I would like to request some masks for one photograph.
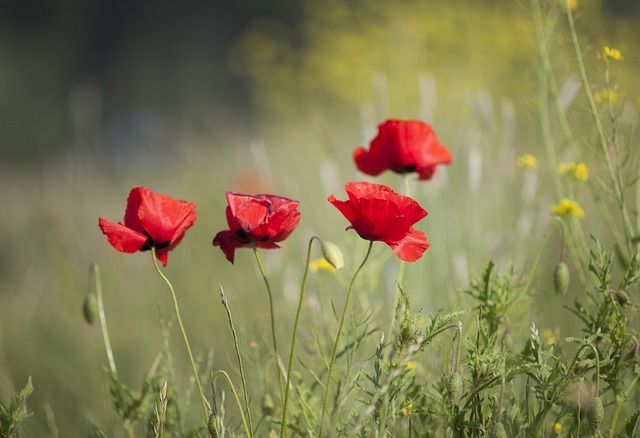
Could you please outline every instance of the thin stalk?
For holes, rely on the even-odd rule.
[[[280,394],[280,401],[284,400],[282,375],[279,363],[279,357],[275,327],[274,312],[273,299],[272,292],[256,247],[252,248],[262,277],[266,286],[269,300],[270,316],[272,338],[278,381],[278,387]]]
[[[369,241],[369,243],[364,259],[356,270],[349,286],[345,303],[333,348],[331,360],[329,366],[326,384],[324,390],[323,404],[321,413],[320,424],[319,438],[322,438],[323,426],[331,379],[337,353],[338,345],[346,318],[347,311],[355,281],[369,257],[374,241]]]
[[[567,7],[567,19],[570,31],[571,38],[575,53],[579,72],[581,80],[587,99],[590,110],[597,132],[602,154],[604,158],[608,175],[613,185],[617,203],[621,211],[626,238],[629,245],[634,235],[634,231],[624,200],[624,194],[622,185],[618,178],[608,150],[608,143],[588,80],[580,47],[571,10]],[[569,5],[569,0],[565,0],[565,4]],[[632,252],[632,248],[628,245],[628,249]]]
[[[197,387],[200,395],[204,417],[205,424],[208,424],[209,414],[209,408],[205,397],[202,388],[195,363],[184,326],[180,314],[176,295],[173,286],[166,276],[164,275],[160,269],[156,259],[156,249],[152,245],[151,250],[152,261],[156,271],[167,285],[170,291],[172,298],[177,321],[180,329],[187,352],[190,363]]]
[[[624,404],[628,396],[632,389],[640,378],[640,374],[636,374],[634,378],[630,383],[624,393],[622,397],[616,397],[616,402],[609,429],[608,438],[613,438],[615,434],[615,431],[619,415]]]
[[[98,306],[98,310],[101,327],[101,330],[110,368],[110,370],[114,376],[117,376],[117,370],[108,332],[104,308],[100,274],[100,269],[98,264],[92,264],[90,269],[93,275]]]
[[[406,262],[402,260],[399,260],[399,267],[396,282],[394,305],[392,312],[392,316],[390,328],[390,332],[392,333],[396,322],[400,297],[400,289],[402,286],[404,275]],[[403,181],[404,193],[405,196],[411,197],[411,191],[408,174],[404,173],[402,176]]]
[[[234,342],[234,346],[238,362],[240,375],[243,389],[243,393],[250,431],[253,432],[253,428],[251,415],[251,411],[248,397],[248,393],[244,371],[241,355],[239,349],[237,334],[234,324],[233,324],[231,312],[221,284],[219,288],[222,303],[226,311]],[[254,436],[251,433],[249,437]]]
[[[215,373],[213,378],[213,382],[214,386],[218,376],[220,375],[224,376],[227,381],[234,396],[241,418],[241,419],[246,436],[249,437],[253,436],[247,424],[243,411],[237,392],[228,374],[224,370],[220,370]]]
[[[301,287],[299,301],[295,318],[290,353],[287,371],[285,391],[282,419],[281,424],[282,422],[280,437],[282,438],[288,436],[287,422],[286,424],[287,416],[288,398],[291,385],[291,374],[298,327],[303,301],[305,288],[309,267],[312,245],[313,241],[319,237],[313,236],[309,241],[306,262]]]

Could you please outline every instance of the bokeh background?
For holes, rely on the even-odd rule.
[[[124,255],[111,249],[97,227],[97,218],[121,219],[129,189],[140,184],[198,204],[198,222],[170,257],[166,273],[174,282],[195,350],[202,358],[212,353],[214,368],[232,368],[229,334],[217,293],[219,283],[225,287],[246,348],[268,344],[260,337],[268,323],[267,302],[250,253],[241,253],[232,267],[210,243],[214,233],[226,227],[224,190],[278,193],[301,201],[302,223],[283,249],[262,255],[275,287],[283,340],[288,338],[308,238],[317,233],[340,244],[347,257],[346,271],[330,276],[318,272],[309,296],[328,293],[337,300],[364,247],[325,200],[330,193],[343,198],[343,183],[368,178],[356,171],[350,159],[354,147],[367,144],[386,117],[428,120],[455,157],[452,167],[439,170],[433,182],[414,184],[415,196],[431,214],[420,225],[433,243],[423,260],[407,268],[412,300],[426,311],[465,304],[459,289],[492,258],[502,263],[530,264],[548,220],[550,203],[556,202],[548,181],[536,120],[536,52],[528,2],[504,0],[406,0],[394,2],[375,0],[310,0],[166,1],[5,0],[0,5],[0,259],[0,397],[4,402],[32,376],[36,390],[28,404],[35,415],[24,424],[24,436],[85,436],[95,429],[116,430],[103,370],[106,360],[98,327],[87,326],[80,312],[92,261],[101,264],[107,314],[115,355],[123,381],[136,387],[161,349],[159,314],[170,315],[169,295],[153,271],[148,254]],[[626,59],[615,75],[621,98],[633,103],[639,94],[640,4],[634,0],[579,0],[577,20],[595,88],[604,84],[597,54],[605,44],[621,49]],[[392,299],[396,265],[382,246],[375,254],[382,268],[363,280],[363,300],[384,308]],[[562,25],[557,30],[554,60],[560,81],[570,83],[575,67]],[[515,157],[528,151],[542,159],[534,187],[515,167]],[[562,300],[531,308],[531,317],[559,325],[570,323],[556,317]],[[189,379],[179,340],[175,337],[177,379]],[[400,189],[398,177],[386,174],[377,180]],[[582,123],[580,96],[574,102],[573,122]],[[551,246],[548,260],[557,259],[558,247]],[[585,160],[592,159],[585,136]],[[560,147],[560,157],[576,158]],[[629,118],[638,110],[631,104]]]

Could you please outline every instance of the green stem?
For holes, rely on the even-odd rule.
[[[242,423],[245,431],[246,436],[249,437],[253,436],[247,424],[242,408],[237,392],[228,374],[224,370],[220,370],[215,373],[213,379],[213,383],[214,387],[218,376],[221,375],[225,377],[229,385],[236,402],[241,418]]]
[[[623,396],[616,397],[616,402],[609,430],[608,438],[613,438],[615,434],[615,431],[619,415],[624,404],[628,396],[632,389],[640,378],[640,374],[636,374],[634,378],[624,392]]]
[[[238,342],[237,333],[234,326],[230,309],[221,284],[219,287],[222,303],[226,311],[234,342],[234,346],[238,362],[240,375],[243,389],[243,392],[249,425],[249,429],[253,431],[251,412],[248,396],[248,392],[246,382],[243,365]],[[251,433],[249,437],[253,436]]]
[[[313,236],[309,241],[306,262],[301,287],[299,301],[295,318],[290,353],[287,371],[286,383],[282,417],[280,438],[288,436],[287,421],[287,414],[288,400],[291,383],[291,376],[292,366],[297,335],[297,331],[303,302],[305,288],[309,267],[312,245],[312,244],[315,239],[320,239],[316,236]]]
[[[194,360],[184,326],[180,314],[177,299],[172,284],[160,269],[156,259],[156,249],[152,245],[151,250],[152,261],[156,271],[167,285],[170,291],[172,298],[175,312],[177,320],[183,339],[187,352],[190,363],[197,387],[200,395],[204,417],[205,424],[208,424],[209,414],[209,410],[206,399],[204,395]]]
[[[278,387],[280,394],[280,401],[284,400],[282,374],[280,368],[280,364],[275,327],[274,313],[273,298],[271,289],[262,264],[256,247],[252,248],[262,277],[266,286],[269,300],[270,316],[272,339],[276,367],[278,379]]]
[[[608,150],[608,143],[589,83],[586,72],[571,10],[568,8],[566,14],[576,58],[582,85],[586,95],[588,103],[598,136],[602,154],[605,160],[606,168],[614,189],[618,206],[621,210],[625,233],[629,246],[634,234],[633,228],[624,200],[624,195],[622,185],[616,176],[616,172]],[[569,4],[569,0],[565,0],[565,4]],[[629,251],[632,248],[628,247]]]
[[[98,264],[92,264],[90,269],[94,279],[95,289],[98,306],[98,310],[102,334],[111,372],[115,376],[117,376],[117,371],[114,357],[109,337],[104,309],[102,291],[100,273],[100,269]]]
[[[351,295],[356,278],[364,266],[369,257],[374,241],[369,241],[368,249],[363,260],[355,272],[349,286],[345,303],[332,352],[332,355],[328,370],[327,381],[324,390],[323,404],[321,413],[320,424],[319,438],[322,438],[323,426],[331,379],[336,357],[339,342],[343,328]]]

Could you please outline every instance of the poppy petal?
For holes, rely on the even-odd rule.
[[[353,157],[358,169],[364,173],[372,176],[376,176],[383,172],[383,171],[387,170],[387,166],[368,151],[364,147],[360,146],[354,150]]]
[[[175,199],[166,195],[154,192],[148,189],[140,192],[142,196],[142,200],[138,212],[138,216],[144,228],[156,245],[161,245],[167,243],[181,240],[185,232],[195,223],[196,217],[195,209],[197,205],[184,201]]]
[[[134,253],[140,250],[148,241],[148,237],[143,234],[124,225],[101,218],[99,218],[99,226],[102,231],[107,237],[110,244],[118,251],[126,253]]]
[[[227,260],[233,264],[234,260],[235,249],[243,246],[248,244],[238,239],[232,231],[228,230],[223,230],[225,231],[218,232],[213,240],[212,244],[215,246],[219,246],[225,255]]]
[[[409,234],[406,235],[402,240],[394,242],[386,242],[393,250],[400,259],[407,262],[414,262],[421,258],[421,257],[430,245],[424,232],[416,230],[412,228]]]

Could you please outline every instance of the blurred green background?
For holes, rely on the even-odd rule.
[[[324,292],[339,300],[365,245],[351,233],[344,233],[345,221],[325,200],[331,192],[344,199],[343,183],[367,178],[356,171],[350,157],[355,146],[367,144],[385,117],[418,118],[431,122],[455,158],[451,167],[439,170],[434,181],[413,186],[417,200],[431,213],[419,226],[433,244],[423,259],[407,268],[409,291],[416,305],[428,312],[443,306],[463,306],[459,291],[470,273],[481,272],[489,259],[529,266],[548,221],[549,206],[556,201],[550,186],[536,121],[536,52],[528,2],[503,0],[397,1],[289,0],[210,2],[131,1],[7,1],[0,3],[0,203],[0,362],[0,398],[5,401],[33,375],[35,391],[28,404],[35,415],[24,424],[25,436],[84,436],[97,426],[117,437],[103,370],[106,360],[98,327],[86,326],[80,311],[91,261],[101,264],[108,321],[119,371],[124,382],[136,387],[162,347],[158,311],[170,315],[169,295],[153,270],[148,254],[125,255],[112,250],[97,227],[98,217],[121,220],[129,189],[139,184],[198,204],[198,222],[170,257],[166,273],[173,280],[195,351],[203,358],[212,350],[214,368],[232,369],[229,333],[218,295],[218,284],[224,285],[247,351],[253,341],[266,345],[261,336],[268,324],[266,297],[250,252],[239,252],[233,267],[211,243],[212,236],[226,227],[224,190],[281,194],[301,201],[302,223],[282,250],[265,252],[262,256],[276,292],[281,338],[288,339],[308,239],[315,234],[334,240],[345,250],[347,269],[331,277],[319,272],[310,287],[310,298]],[[635,1],[580,0],[576,17],[595,89],[603,87],[602,66],[596,57],[605,44],[620,49],[627,59],[614,74],[621,100],[635,101],[638,95],[640,5]],[[382,244],[374,252],[381,267],[362,280],[362,306],[370,302],[383,309],[392,299],[396,262]],[[563,25],[558,28],[554,59],[561,84],[576,71]],[[535,188],[515,166],[515,158],[526,151],[537,155],[541,162]],[[521,324],[526,328],[535,317],[551,325],[564,301],[548,301],[547,307],[533,308]],[[174,339],[179,380],[186,381],[188,372],[178,337]],[[574,157],[560,144],[559,157],[597,161],[584,138],[585,157]],[[401,190],[397,175],[385,174],[376,180]],[[580,97],[573,105],[572,122],[582,123]],[[558,246],[548,249],[550,264],[558,257]],[[590,196],[581,192],[588,213]],[[550,283],[536,293],[550,294]]]

